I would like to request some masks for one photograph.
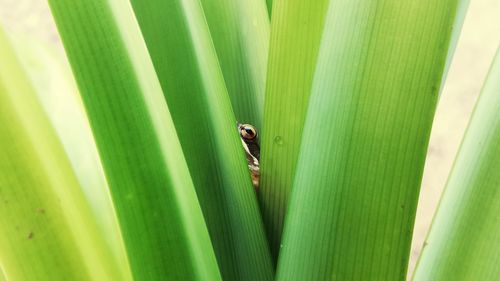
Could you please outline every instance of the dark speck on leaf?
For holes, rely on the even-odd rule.
[[[433,95],[440,94],[438,93],[439,91],[439,87],[438,89],[437,85],[433,85],[431,88],[431,94]]]
[[[28,239],[33,239],[34,237],[34,232],[30,232],[28,236]]]
[[[45,215],[45,209],[41,208],[37,209],[37,212],[43,215],[44,213]]]

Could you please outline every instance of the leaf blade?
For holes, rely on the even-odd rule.
[[[306,278],[317,280],[401,280],[405,278],[416,206],[433,116],[448,54],[448,47],[454,26],[458,1],[443,1],[438,4],[432,1],[372,1],[361,4],[340,0],[331,0],[330,4],[306,121],[297,171],[287,217],[282,251],[280,256],[277,280],[300,280]],[[303,256],[307,257],[302,264],[298,262]]]
[[[7,280],[50,280],[61,279],[84,280],[99,279],[103,280],[130,279],[126,268],[120,268],[119,263],[111,253],[96,223],[79,184],[61,145],[49,121],[37,99],[35,91],[2,30],[0,30],[0,118],[2,126],[0,133],[0,166],[0,211],[1,223],[0,242],[2,250],[0,254],[1,269]]]
[[[270,23],[265,4],[260,1],[240,1],[220,0],[216,1],[204,0],[201,1],[210,31],[211,37],[215,47],[222,72],[236,118],[239,122],[252,124],[258,128],[262,128],[262,120],[263,112],[269,41]]]
[[[498,171],[500,167],[500,128],[500,78],[500,48],[499,48],[472,116],[436,213],[422,253],[412,280],[468,280],[472,279],[483,280],[493,279],[499,274],[498,261],[500,250],[499,240],[500,228],[493,222],[498,221],[500,195],[498,188],[500,181]]]
[[[202,276],[219,281],[220,276],[207,231],[180,145],[157,78],[131,7],[127,1],[105,1],[49,1],[84,102],[91,123],[108,181],[122,231],[134,278],[142,280],[156,280],[164,278],[191,280],[199,280]]]
[[[28,38],[23,38],[17,34],[12,40],[13,48],[29,79],[34,86],[36,94],[56,133],[63,146],[93,213],[98,225],[122,268],[129,271],[128,262],[120,232],[101,163],[83,105],[70,71],[69,65],[53,52],[42,42]]]
[[[263,217],[273,257],[275,262],[278,255],[285,213],[295,171],[296,163],[299,152],[303,125],[306,114],[308,100],[311,88],[323,27],[323,23],[328,1],[276,0],[274,4],[273,19],[271,26],[271,34],[267,84],[264,109],[264,121],[261,143],[261,177],[259,198]]]
[[[174,121],[211,237],[223,278],[229,280],[272,280],[273,272],[257,203],[244,157],[244,152],[237,131],[236,122],[217,57],[201,5],[198,1],[160,1],[145,1],[133,0],[132,4],[142,31]]]

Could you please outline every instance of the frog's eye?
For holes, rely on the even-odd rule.
[[[255,139],[255,138],[257,135],[256,131],[254,127],[250,125],[243,125],[241,128],[241,136],[245,139],[250,140]]]

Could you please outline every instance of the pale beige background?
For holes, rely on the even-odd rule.
[[[413,270],[443,188],[475,102],[495,51],[500,42],[500,0],[471,0],[463,29],[437,111],[432,133],[419,204],[410,261],[410,273]],[[62,52],[60,42],[45,1],[41,0],[0,0],[0,20],[12,31],[29,34],[49,43]]]

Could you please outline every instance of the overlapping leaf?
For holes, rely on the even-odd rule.
[[[361,2],[342,0],[330,0],[329,7],[311,95],[292,195],[289,205],[277,274],[277,280],[401,280],[405,278],[416,206],[432,121],[447,57],[452,30],[461,26],[455,20],[460,1],[402,1],[384,0]]]
[[[56,132],[57,136],[61,142],[94,215],[96,221],[104,237],[124,269],[128,270],[128,262],[110,196],[108,187],[100,160],[83,105],[70,70],[65,61],[46,45],[39,41],[17,35],[12,40],[14,50],[28,77],[36,90],[36,95]]]
[[[500,274],[498,264],[500,257],[500,201],[500,48],[492,67],[477,104],[450,176],[418,264],[413,280],[458,280],[495,280]]]
[[[208,234],[176,132],[159,83],[131,7],[127,1],[115,0],[104,1],[98,0],[84,1],[55,0],[49,1],[88,114],[116,209],[134,279],[139,280],[197,280],[203,278],[218,280],[220,275]]]
[[[233,109],[237,120],[243,123],[250,123],[261,129],[263,113],[269,39],[270,20],[267,13],[265,3],[261,1],[203,0],[201,1],[210,30],[211,37],[218,55],[218,59],[232,104]]]
[[[80,186],[61,145],[47,117],[38,101],[35,91],[20,64],[6,37],[0,29],[0,123],[3,127],[0,131],[0,230],[0,262],[2,274],[9,280],[129,280],[128,269],[121,266],[107,244],[86,201]]]
[[[244,157],[244,152],[237,131],[236,122],[212,41],[201,4],[194,0],[181,0],[167,1],[157,0],[147,1],[133,0],[132,3],[173,118],[186,159],[207,224],[223,278],[227,280],[270,280],[273,274],[268,248],[248,170]]]
[[[262,214],[271,246],[273,257],[277,258],[280,243],[284,217],[295,172],[296,163],[299,152],[303,126],[314,73],[328,0],[311,1],[295,0],[275,0],[271,31],[269,61],[267,85],[265,100],[264,122],[262,135],[261,170],[261,192],[259,196]]]

